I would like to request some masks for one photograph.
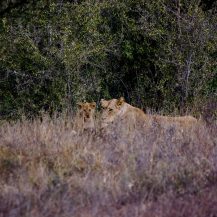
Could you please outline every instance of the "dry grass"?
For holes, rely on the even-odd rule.
[[[7,216],[33,217],[78,216],[148,216],[152,217],[167,216],[215,216],[217,212],[217,193],[216,189],[217,173],[217,129],[214,124],[207,126],[199,124],[189,128],[166,122],[157,123],[150,117],[145,126],[138,123],[133,129],[123,122],[116,123],[106,130],[102,132],[96,128],[94,132],[73,133],[72,119],[62,117],[51,119],[45,116],[42,121],[38,120],[31,121],[25,120],[15,123],[3,123],[0,127],[0,217]]]

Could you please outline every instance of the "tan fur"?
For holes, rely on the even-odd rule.
[[[118,119],[119,120],[128,119],[125,121],[128,121],[130,125],[131,124],[137,124],[143,122],[144,124],[148,121],[154,121],[160,124],[177,124],[184,127],[185,126],[192,125],[198,122],[194,117],[190,116],[185,116],[173,117],[169,116],[153,115],[146,115],[141,109],[134,107],[127,103],[125,101],[123,97],[119,99],[106,100],[102,99],[101,101],[101,105],[103,109],[101,119],[101,128],[103,128],[114,122],[114,121]]]
[[[198,120],[195,118],[191,116],[174,116],[176,117],[169,116],[153,115],[153,117],[158,123],[171,124],[177,124],[182,127],[185,127],[192,126],[198,123]]]
[[[103,109],[101,119],[101,127],[103,128],[114,122],[117,118],[120,118],[121,120],[126,119],[136,120],[140,119],[145,120],[146,116],[143,111],[137,108],[130,105],[131,104],[126,103],[123,97],[122,97],[118,99],[107,100],[109,101],[102,99],[101,101],[101,105]]]
[[[77,102],[78,108],[76,116],[76,128],[78,128],[78,130],[94,129],[95,125],[95,113],[96,103],[94,102],[89,103],[87,102],[81,103],[83,102],[79,102],[78,104]]]

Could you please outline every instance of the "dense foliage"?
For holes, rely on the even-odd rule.
[[[187,111],[201,112],[204,107],[211,104],[212,115],[216,112],[217,84],[217,69],[216,60],[217,56],[216,5],[210,3],[208,10],[201,1],[179,0],[134,0],[102,0],[64,1],[54,0],[46,1],[40,0],[33,3],[26,3],[0,14],[0,25],[0,113],[1,117],[18,117],[24,114],[31,116],[37,114],[44,110],[51,112],[67,109],[73,109],[77,101],[84,100],[93,100],[99,102],[99,98],[107,98],[123,96],[131,103],[145,109],[150,108],[157,111],[185,113]]]

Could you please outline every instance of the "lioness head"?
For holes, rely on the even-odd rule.
[[[89,103],[87,102],[81,103],[83,102],[79,102],[78,104],[77,102],[78,108],[78,119],[79,117],[81,127],[84,129],[94,128],[94,117],[96,105],[96,103],[94,102]]]
[[[123,97],[122,97],[118,99],[107,100],[101,99],[101,105],[103,109],[101,119],[101,126],[102,128],[106,127],[109,123],[112,123],[121,112],[125,103],[125,101]]]

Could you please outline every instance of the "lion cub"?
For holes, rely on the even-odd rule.
[[[90,102],[83,102],[85,103],[80,102],[78,104],[77,102],[78,108],[78,110],[76,116],[76,126],[77,130],[81,130],[81,131],[89,129],[94,129],[95,125],[95,115],[96,103],[94,102],[88,103]]]

